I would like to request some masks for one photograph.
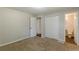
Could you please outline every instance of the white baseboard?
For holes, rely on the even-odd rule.
[[[57,41],[64,44],[64,41],[59,41],[59,40]]]
[[[13,43],[20,41],[24,39],[28,38],[30,37],[24,37],[19,39],[18,39],[14,41],[9,42],[1,44],[0,43],[0,47],[3,46]]]

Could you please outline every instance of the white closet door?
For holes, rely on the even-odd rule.
[[[50,16],[52,17],[46,17],[45,20],[45,36],[50,38],[54,38],[58,39],[59,35],[59,16],[52,16],[54,17]]]
[[[30,20],[30,35],[31,37],[36,36],[36,18],[32,17]]]

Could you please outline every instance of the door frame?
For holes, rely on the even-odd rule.
[[[36,34],[34,36],[31,35],[31,29],[33,28],[31,27],[31,20],[34,19],[36,20],[36,18],[35,17],[32,17],[29,19],[29,34],[30,34],[29,36],[32,37],[36,36]],[[35,26],[35,29],[36,29],[36,26]],[[36,30],[35,31],[36,31]],[[36,32],[35,33],[36,33]]]
[[[75,21],[76,19],[75,23],[74,28],[75,26],[74,36],[74,40],[77,45],[77,33],[78,25],[78,21],[77,12],[73,12],[74,13],[76,14],[76,18]],[[64,16],[64,44],[65,42],[65,22],[66,18],[65,20],[65,15],[69,13],[65,13]],[[72,13],[72,12],[68,12],[71,13]]]

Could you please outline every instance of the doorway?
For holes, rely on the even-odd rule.
[[[36,36],[36,18],[35,17],[31,17],[30,22],[30,37],[32,37]]]
[[[35,34],[39,37],[41,37],[42,33],[41,35],[41,17],[37,17],[36,24],[37,34]]]
[[[76,18],[76,13],[67,13],[69,14],[65,14],[65,42],[73,44],[77,45],[76,44],[75,39],[75,35],[76,31],[75,33],[76,29],[76,26],[75,21],[76,23],[76,19],[75,16]]]

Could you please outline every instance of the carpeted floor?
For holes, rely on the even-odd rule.
[[[10,44],[2,47],[0,47],[0,51],[74,51],[79,50],[79,47],[73,44],[67,43],[65,43],[63,44],[54,39],[48,38],[47,38],[33,37],[31,38],[25,39],[21,41]]]

